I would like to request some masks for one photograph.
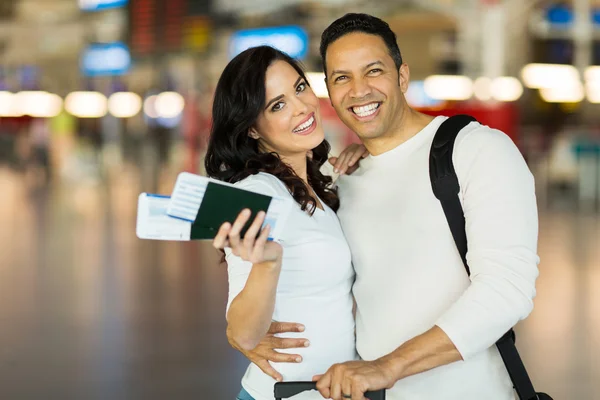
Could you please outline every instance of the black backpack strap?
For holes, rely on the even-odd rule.
[[[467,115],[458,115],[449,118],[441,124],[434,138],[430,152],[429,169],[432,188],[435,195],[440,201],[452,234],[467,273],[470,277],[470,270],[467,264],[466,256],[467,252],[467,242],[464,213],[459,198],[460,185],[453,164],[452,157],[455,140],[461,130],[476,119]],[[533,400],[538,398],[536,393],[515,345],[514,332],[511,328],[496,344],[520,400]]]
[[[442,207],[458,250],[468,275],[471,274],[466,260],[467,244],[464,213],[458,196],[460,189],[458,179],[453,164],[452,157],[455,140],[459,132],[471,122],[476,121],[473,117],[466,115],[458,115],[449,118],[441,124],[435,135],[430,152],[429,167],[430,178],[434,195],[440,200]]]

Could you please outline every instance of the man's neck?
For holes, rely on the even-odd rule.
[[[379,137],[371,139],[364,139],[363,143],[371,155],[377,156],[393,149],[412,138],[428,125],[434,118],[428,115],[416,111],[407,106],[403,110],[403,111],[395,126],[391,128],[389,132]]]

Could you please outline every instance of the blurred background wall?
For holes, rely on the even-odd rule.
[[[467,113],[508,134],[521,150],[535,176],[540,213],[540,276],[535,311],[518,329],[518,343],[536,385],[560,399],[599,399],[600,357],[600,225],[600,0],[319,0],[0,0],[0,194],[4,204],[0,209],[0,399],[233,398],[246,362],[226,344],[224,314],[227,280],[219,255],[204,243],[144,243],[135,237],[136,198],[141,191],[170,194],[177,173],[184,170],[202,174],[214,87],[224,66],[233,56],[249,46],[267,42],[302,60],[321,100],[326,134],[336,154],[356,138],[337,118],[326,97],[318,49],[322,29],[346,12],[367,12],[385,19],[396,33],[403,56],[411,71],[410,105],[431,115]]]

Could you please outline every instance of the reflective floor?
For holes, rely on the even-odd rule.
[[[107,183],[63,183],[47,188],[33,189],[27,178],[0,168],[0,271],[0,399],[233,399],[246,363],[226,342],[224,312],[227,288],[226,273],[212,247],[199,243],[168,243],[141,241],[135,237],[136,196],[143,190],[170,193],[173,180],[168,176],[160,186],[155,181],[142,179],[137,170],[129,167],[108,176]],[[535,310],[528,320],[517,326],[518,345],[538,389],[549,392],[557,399],[600,399],[600,290],[600,217],[592,213],[541,211],[540,254],[542,261]]]

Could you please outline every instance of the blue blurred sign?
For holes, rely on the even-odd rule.
[[[564,5],[554,5],[546,9],[546,21],[550,23],[553,27],[570,27],[574,22],[575,17],[574,12],[570,6]],[[600,25],[600,9],[595,8],[591,12],[592,23],[595,25]]]
[[[81,10],[86,11],[96,11],[113,8],[117,8],[126,6],[129,0],[79,0],[79,6]]]
[[[274,27],[253,29],[241,30],[233,34],[230,40],[229,51],[230,58],[234,57],[248,48],[263,45],[268,45],[286,53],[293,58],[302,59],[307,55],[308,49],[308,36],[305,30],[297,26],[283,26],[279,27]]]
[[[573,21],[574,17],[573,12],[570,7],[563,5],[553,5],[547,9],[546,14],[547,21],[554,25],[570,25]]]
[[[80,64],[83,75],[88,76],[112,76],[125,74],[131,68],[131,58],[129,50],[125,44],[117,42],[108,44],[92,44],[85,49],[82,55]]]
[[[600,8],[596,9],[595,8],[592,12],[593,23],[596,25],[600,25]]]

